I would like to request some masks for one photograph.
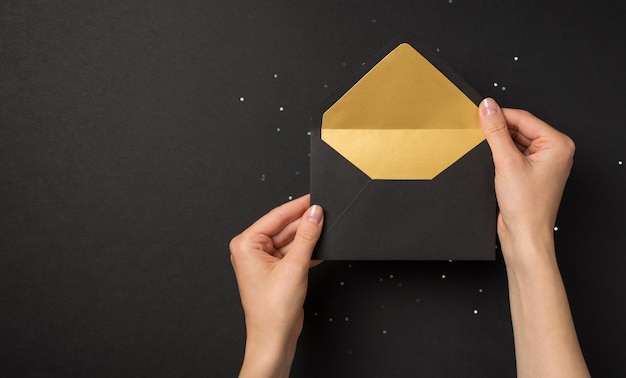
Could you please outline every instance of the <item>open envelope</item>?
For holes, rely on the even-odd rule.
[[[490,151],[479,125],[477,106],[481,98],[469,85],[433,54],[424,49],[417,51],[415,42],[402,42],[393,44],[370,64],[364,67],[364,72],[329,101],[313,120],[311,139],[311,202],[323,206],[325,213],[324,231],[314,253],[316,259],[340,260],[493,260],[495,256],[496,207],[494,187],[494,169]]]

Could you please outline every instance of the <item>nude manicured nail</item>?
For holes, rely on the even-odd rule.
[[[499,112],[499,107],[497,103],[493,99],[489,98],[485,98],[482,103],[483,105],[483,115],[486,116],[490,116],[495,114]]]
[[[310,207],[307,219],[311,222],[316,224],[320,224],[322,220],[323,216],[323,212],[322,208],[318,205],[314,205]]]

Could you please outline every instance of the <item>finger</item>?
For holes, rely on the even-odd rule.
[[[527,137],[521,133],[517,127],[510,124],[508,124],[509,134],[510,132],[511,137],[516,144],[526,147],[530,146],[532,144],[532,140]]]
[[[300,222],[300,217],[290,223],[275,235],[272,238],[275,247],[279,249],[283,248],[289,244],[294,238],[297,229]]]
[[[524,110],[516,109],[502,109],[502,112],[510,128],[513,128],[517,130],[516,134],[517,134],[516,138],[520,141],[525,140],[524,144],[530,145],[530,142],[546,135],[546,133],[552,133],[557,131],[546,123],[529,112]]]
[[[321,234],[323,223],[323,211],[321,207],[317,205],[312,205],[303,216],[297,229],[294,240],[291,245],[288,253],[284,259],[293,262],[299,266],[304,266],[308,267],[310,263],[313,250]]]
[[[511,157],[519,154],[519,151],[514,142],[509,131],[506,120],[503,113],[497,103],[492,98],[486,98],[480,103],[479,110],[480,121],[483,132],[492,152],[494,162],[497,166],[503,162],[508,161]]]
[[[270,236],[276,235],[288,225],[302,216],[309,206],[310,196],[306,195],[275,208],[258,220],[251,226],[247,230],[251,232],[264,234]]]

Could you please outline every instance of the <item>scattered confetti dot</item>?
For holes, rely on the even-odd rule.
[[[506,91],[506,87],[504,85],[501,89],[502,91]]]
[[[556,225],[554,228],[554,231],[558,231],[558,227]]]
[[[265,181],[266,179],[266,178],[265,174],[262,174],[261,177],[261,181]]]
[[[329,322],[333,322],[333,318],[331,318],[333,317],[329,318]]]
[[[623,165],[623,163],[620,159],[620,161],[618,161],[618,165],[621,165],[619,166]]]
[[[452,263],[454,261],[450,259],[450,260],[447,261],[450,263]]]
[[[387,334],[387,330],[382,330],[382,334]]]
[[[340,283],[341,286],[344,286],[344,282],[342,280]]]
[[[328,88],[328,84],[324,84],[323,87],[327,89]]]
[[[311,131],[308,131],[307,134],[307,136],[310,136],[311,135]]]
[[[519,57],[518,56],[514,56],[513,60],[514,58],[514,61],[518,61],[519,59]]]
[[[345,317],[344,319],[347,323],[349,321],[349,317]]]
[[[392,275],[391,273],[389,276],[390,279],[393,279],[394,277],[393,273]]]
[[[284,107],[280,106],[282,107],[279,107],[279,111],[283,112],[284,111]]]
[[[479,311],[476,309],[474,309],[473,312],[475,315],[478,314]]]
[[[442,279],[446,279],[447,277],[444,273],[441,277]]]
[[[245,100],[245,98],[243,97],[241,97],[239,98],[240,102],[244,102]]]
[[[276,79],[278,78],[278,74],[276,73],[272,76]]]
[[[483,289],[481,288],[479,288],[479,293],[483,293]]]
[[[497,81],[496,83],[495,81],[493,84],[494,87],[497,87],[498,85]]]
[[[288,198],[290,200],[294,199],[293,198],[293,196],[289,195]]]
[[[440,52],[440,48],[436,48],[436,52]]]

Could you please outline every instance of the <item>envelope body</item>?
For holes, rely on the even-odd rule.
[[[311,138],[311,202],[323,206],[325,213],[324,229],[313,258],[329,260],[493,260],[495,256],[496,207],[494,187],[494,169],[490,151],[477,122],[477,106],[480,96],[448,66],[431,53],[416,52],[415,41],[392,44],[378,56],[357,76],[327,102],[313,119]]]

